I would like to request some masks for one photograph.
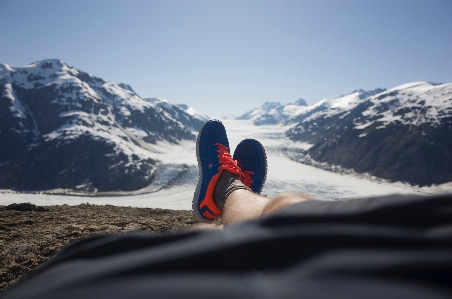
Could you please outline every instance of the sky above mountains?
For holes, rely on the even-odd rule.
[[[141,97],[156,97],[166,99],[172,103],[185,103],[212,117],[228,114],[239,115],[268,101],[293,102],[303,97],[310,105],[325,98],[334,98],[360,88],[371,90],[378,87],[387,88],[414,81],[452,82],[452,2],[448,0],[424,1],[414,0],[384,1],[264,1],[129,1],[107,0],[48,1],[1,0],[0,5],[0,62],[15,66],[23,66],[35,61],[51,58],[60,59],[81,70],[117,83],[128,83]]]

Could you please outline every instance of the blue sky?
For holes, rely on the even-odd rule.
[[[452,82],[452,0],[426,1],[409,0],[387,1],[283,1],[174,1],[62,0],[48,1],[0,0],[0,62],[15,66],[23,66],[42,59],[56,58],[93,75],[118,83],[128,83],[142,97],[159,97],[174,103],[185,103],[212,117],[226,114],[239,115],[267,101],[279,101],[284,104],[304,98],[310,105],[325,98],[333,98],[360,88],[367,90],[379,87],[388,88],[413,81]]]

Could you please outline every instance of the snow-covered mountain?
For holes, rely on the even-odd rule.
[[[452,181],[452,83],[436,84],[425,82],[414,82],[395,87],[388,90],[378,89],[371,91],[358,90],[334,99],[325,99],[311,106],[293,104],[283,105],[276,103],[267,103],[242,115],[239,119],[251,119],[255,125],[266,125],[279,124],[292,126],[285,134],[294,141],[306,142],[313,145],[306,154],[317,161],[344,166],[359,172],[367,172],[377,176],[395,181],[399,180],[421,185],[428,185]]]
[[[144,98],[145,101],[153,104],[159,110],[166,115],[172,118],[176,119],[180,122],[186,127],[193,131],[198,131],[204,123],[210,119],[209,117],[199,112],[192,107],[190,107],[184,104],[177,104],[173,105],[166,100],[155,98]]]
[[[44,60],[22,67],[13,67],[0,63],[0,188],[33,189],[69,188],[105,191],[114,190],[134,190],[144,187],[152,181],[156,163],[149,153],[156,150],[156,143],[161,142],[177,143],[184,140],[195,140],[195,136],[191,130],[197,131],[203,123],[203,117],[192,108],[173,105],[165,101],[143,99],[127,84],[115,84],[81,71],[59,60]]]
[[[316,160],[351,168],[358,172],[368,172],[377,176],[395,181],[401,180],[419,185],[437,184],[452,181],[452,83],[442,84],[434,84],[426,82],[416,82],[406,84],[363,98],[360,91],[331,100],[324,100],[310,107],[309,111],[305,111],[293,119],[297,124],[285,133],[291,140],[308,142],[315,145],[309,149],[309,155]]]
[[[250,110],[236,119],[243,120],[252,120],[255,125],[266,125],[283,124],[287,124],[292,122],[294,117],[307,110],[308,108],[307,104],[305,100],[301,98],[292,104],[282,105],[278,102],[266,102],[261,106],[255,109]]]
[[[334,111],[333,114],[349,107],[343,105],[351,105],[369,97],[382,92],[386,90],[379,88],[372,91],[357,90],[348,95],[341,96],[336,99],[330,100],[322,100],[314,105],[308,106],[305,100],[301,98],[294,103],[282,105],[278,102],[267,102],[259,107],[249,111],[236,119],[248,119],[252,120],[255,125],[268,125],[281,124],[285,125],[295,123],[307,115],[311,115],[320,111]]]

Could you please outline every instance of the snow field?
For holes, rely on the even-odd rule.
[[[250,120],[222,120],[226,128],[231,148],[234,148],[242,139],[249,138],[253,138],[261,142],[266,150],[267,160],[268,166],[267,177],[262,193],[272,197],[281,192],[301,192],[312,196],[322,200],[336,200],[356,197],[375,196],[396,193],[425,193],[421,189],[412,187],[406,184],[381,182],[332,172],[311,166],[298,163],[285,156],[281,149],[284,147],[290,149],[300,148],[305,149],[309,149],[309,144],[303,143],[295,143],[286,138],[284,132],[290,127],[278,126],[254,126]]]
[[[227,120],[221,120],[226,128],[232,154],[238,143],[245,138],[253,138],[259,140],[264,146],[266,150],[268,166],[267,178],[262,193],[271,197],[282,192],[302,192],[321,200],[341,200],[349,198],[375,196],[397,193],[408,194],[425,194],[452,191],[452,184],[424,188],[418,188],[402,183],[390,183],[362,177],[336,173],[299,163],[288,158],[281,149],[285,147],[289,150],[298,148],[308,149],[310,145],[305,143],[295,143],[287,139],[284,134],[288,126],[254,126],[251,120]],[[180,210],[190,210],[192,200],[198,177],[195,142],[184,141],[179,145],[162,142],[158,144],[150,155],[161,162],[160,169],[154,183],[146,188],[127,195],[103,196],[91,197],[60,195],[15,193],[5,190],[0,195],[0,205],[23,202],[30,202],[37,205],[59,205],[64,204],[75,205],[87,202],[100,205],[109,204],[119,206],[162,208]]]

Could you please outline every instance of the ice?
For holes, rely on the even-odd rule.
[[[222,120],[227,130],[231,149],[233,149],[242,139],[249,138],[253,138],[259,140],[263,145],[266,150],[268,165],[268,170],[267,179],[262,193],[272,196],[282,192],[286,192],[293,191],[302,192],[323,200],[333,200],[366,196],[374,196],[395,193],[426,193],[418,188],[412,187],[406,184],[398,183],[390,183],[348,175],[336,173],[296,162],[287,157],[282,150],[282,148],[294,151],[298,148],[307,149],[312,145],[304,143],[293,142],[286,137],[284,133],[287,129],[287,126],[253,126],[251,120]]]
[[[87,203],[99,205],[107,205],[124,206],[154,208],[160,208],[178,210],[191,210],[191,199],[194,193],[194,189],[190,186],[177,186],[169,189],[164,189],[156,193],[143,194],[132,196],[114,196],[92,197],[61,195],[37,194],[16,193],[4,191],[0,195],[0,205],[8,205],[14,203],[18,203],[29,202],[41,206],[60,205],[64,204],[71,205],[78,205],[83,203]]]
[[[399,193],[426,194],[451,190],[450,185],[419,188],[401,183],[390,183],[365,175],[331,171],[300,163],[302,154],[310,148],[312,144],[290,141],[284,133],[296,124],[254,126],[252,121],[266,113],[276,116],[281,113],[287,120],[316,111],[302,121],[315,121],[321,117],[330,117],[341,112],[343,117],[354,107],[363,101],[360,91],[331,100],[324,100],[310,106],[287,105],[283,107],[278,103],[266,103],[256,110],[250,111],[248,120],[222,119],[229,136],[231,154],[240,141],[246,138],[258,139],[265,146],[268,162],[268,176],[262,193],[271,197],[279,193],[293,191],[306,193],[321,200],[341,200],[349,198]],[[67,195],[65,190],[50,191],[61,195],[18,193],[0,189],[0,205],[16,202],[31,202],[38,205],[77,204],[88,202],[96,204],[110,204],[122,206],[151,207],[178,209],[190,209],[198,174],[195,141],[183,141],[177,144],[159,140],[155,145],[142,141],[148,135],[144,128],[113,126],[114,118],[110,111],[104,110],[97,115],[74,110],[59,114],[63,118],[67,118],[67,124],[44,136],[46,140],[58,138],[62,143],[87,133],[94,139],[112,140],[116,153],[124,153],[129,159],[120,163],[136,163],[132,156],[139,156],[139,160],[151,158],[159,163],[153,173],[155,180],[149,187],[132,192],[109,193],[94,197]],[[71,94],[67,94],[59,100],[61,104],[66,104],[66,96],[78,100],[70,104],[76,106],[86,100],[103,101],[117,107],[123,116],[131,115],[131,111],[145,111],[145,108],[158,106],[162,114],[171,119],[179,126],[184,126],[159,107],[163,105],[170,105],[165,99],[142,99],[130,89],[126,89],[117,84],[98,79],[90,86],[73,76],[79,71],[58,60],[49,60],[14,69],[7,65],[0,65],[0,75],[12,73],[6,82],[14,77],[14,82],[25,88],[34,87],[34,83],[64,87],[75,87]],[[354,124],[356,129],[363,129],[377,122],[380,128],[397,121],[406,124],[438,123],[441,119],[452,115],[452,83],[437,85],[426,82],[415,82],[393,88],[370,97],[371,104],[363,114],[366,119]],[[32,115],[26,106],[17,101],[10,83],[6,83],[2,95],[12,101],[11,109],[16,117],[25,118]],[[189,114],[205,121],[206,116],[187,106],[179,106]],[[412,109],[405,114],[394,114],[401,109]],[[35,139],[40,135],[34,120]],[[105,89],[116,96],[110,97],[105,96]],[[386,110],[378,114],[383,103]],[[28,81],[30,73],[35,77]],[[422,115],[418,109],[425,109]]]
[[[289,192],[293,191],[305,193],[321,200],[342,200],[350,198],[384,195],[397,193],[404,194],[427,194],[451,191],[450,184],[420,188],[401,183],[390,183],[367,176],[355,174],[342,174],[299,163],[291,159],[287,152],[310,148],[310,144],[294,142],[288,139],[284,133],[289,126],[254,126],[251,120],[238,120],[224,119],[222,121],[226,128],[232,153],[240,141],[246,138],[253,138],[258,140],[265,146],[268,163],[268,175],[262,193],[271,197],[282,192]],[[26,194],[3,190],[0,194],[0,204],[5,205],[16,202],[29,202],[39,205],[59,205],[63,204],[74,205],[88,202],[92,204],[160,208],[183,210],[191,209],[192,200],[198,177],[196,153],[196,144],[192,141],[185,141],[178,145],[167,142],[158,142],[153,151],[146,154],[160,161],[160,167],[156,172],[156,181],[148,187],[134,192],[95,197],[39,194]],[[136,153],[137,148],[128,148],[128,154]]]

